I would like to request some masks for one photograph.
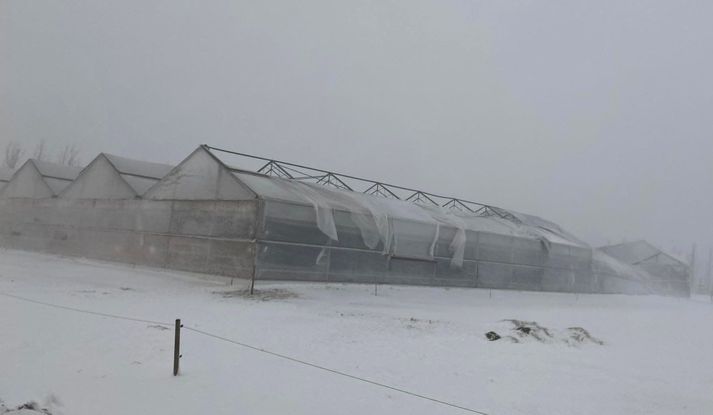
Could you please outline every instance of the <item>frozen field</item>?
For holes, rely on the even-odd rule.
[[[32,400],[60,415],[190,414],[458,414],[467,412],[266,354],[184,329],[180,377],[171,377],[173,334],[171,326],[117,319],[47,306],[7,295],[74,308],[168,323],[182,317],[184,325],[305,361],[494,415],[535,414],[713,414],[713,305],[704,298],[692,300],[652,297],[560,294],[381,286],[376,297],[373,286],[259,283],[257,298],[247,298],[241,291],[246,287],[195,275],[13,251],[0,251],[0,399],[9,409]],[[531,321],[547,328],[552,337],[545,336],[542,342],[512,328],[504,319]],[[582,327],[605,344],[573,339],[570,327]],[[490,330],[519,339],[519,344],[505,338],[490,343],[483,335]]]

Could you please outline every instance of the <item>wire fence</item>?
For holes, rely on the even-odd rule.
[[[0,291],[0,295],[7,297],[32,303],[60,309],[93,315],[104,317],[117,319],[136,322],[140,322],[150,324],[169,325],[169,327],[172,323],[163,322],[130,317],[82,309],[49,303],[28,298],[6,293]]]
[[[409,396],[459,410],[482,415],[489,415],[488,413],[411,391],[330,368],[249,344],[195,328],[189,326],[183,325],[183,329],[221,341],[225,342],[294,363],[309,367],[357,381],[393,391]],[[39,305],[80,313],[102,317],[134,322],[138,322],[150,324],[164,325],[170,327],[173,323],[138,318],[71,307],[41,301],[8,293],[0,292],[0,296],[2,296]]]

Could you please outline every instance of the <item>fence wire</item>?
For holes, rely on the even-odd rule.
[[[438,404],[471,413],[482,415],[488,415],[487,413],[428,396],[361,377],[285,355],[262,348],[188,326],[184,324],[183,329],[205,336],[285,360],[351,379],[357,381],[379,387]],[[22,301],[54,308],[97,316],[141,323],[164,325],[170,327],[173,323],[162,322],[88,310],[45,302],[7,293],[0,292],[0,295]]]
[[[0,295],[32,303],[65,310],[88,314],[104,317],[129,321],[171,326],[174,323],[169,323],[142,319],[94,311],[59,305],[40,301],[7,293],[0,292]]]

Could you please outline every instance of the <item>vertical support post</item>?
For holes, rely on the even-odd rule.
[[[250,296],[254,295],[254,288],[259,260],[258,257],[260,253],[261,245],[260,243],[265,232],[266,226],[266,222],[265,201],[260,198],[257,199],[255,227],[252,236],[253,237],[252,244],[253,249],[252,256],[252,270],[250,286]],[[287,176],[291,177],[288,172]],[[264,249],[268,249],[266,245]]]
[[[250,295],[251,297],[254,293],[254,291],[255,279],[256,269],[254,268],[251,278],[250,291]]]
[[[182,326],[180,319],[175,319],[175,333],[174,350],[173,373],[174,376],[177,376],[179,369],[179,360],[181,356],[180,353],[180,330]]]
[[[257,271],[258,262],[257,255],[258,257],[259,246],[257,241],[255,241],[254,247],[253,258],[252,275],[251,273],[250,289],[249,293],[251,297],[254,293],[254,289]]]

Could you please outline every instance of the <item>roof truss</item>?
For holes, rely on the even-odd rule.
[[[256,173],[274,177],[311,183],[343,190],[358,192],[381,197],[412,202],[429,206],[437,206],[473,215],[485,217],[495,216],[518,224],[522,223],[519,219],[507,210],[497,207],[463,199],[445,196],[419,190],[321,169],[228,150],[203,144],[203,148],[222,161],[220,155],[229,155],[263,162],[262,167],[255,169]],[[245,171],[231,166],[226,163],[222,163],[234,171]]]

